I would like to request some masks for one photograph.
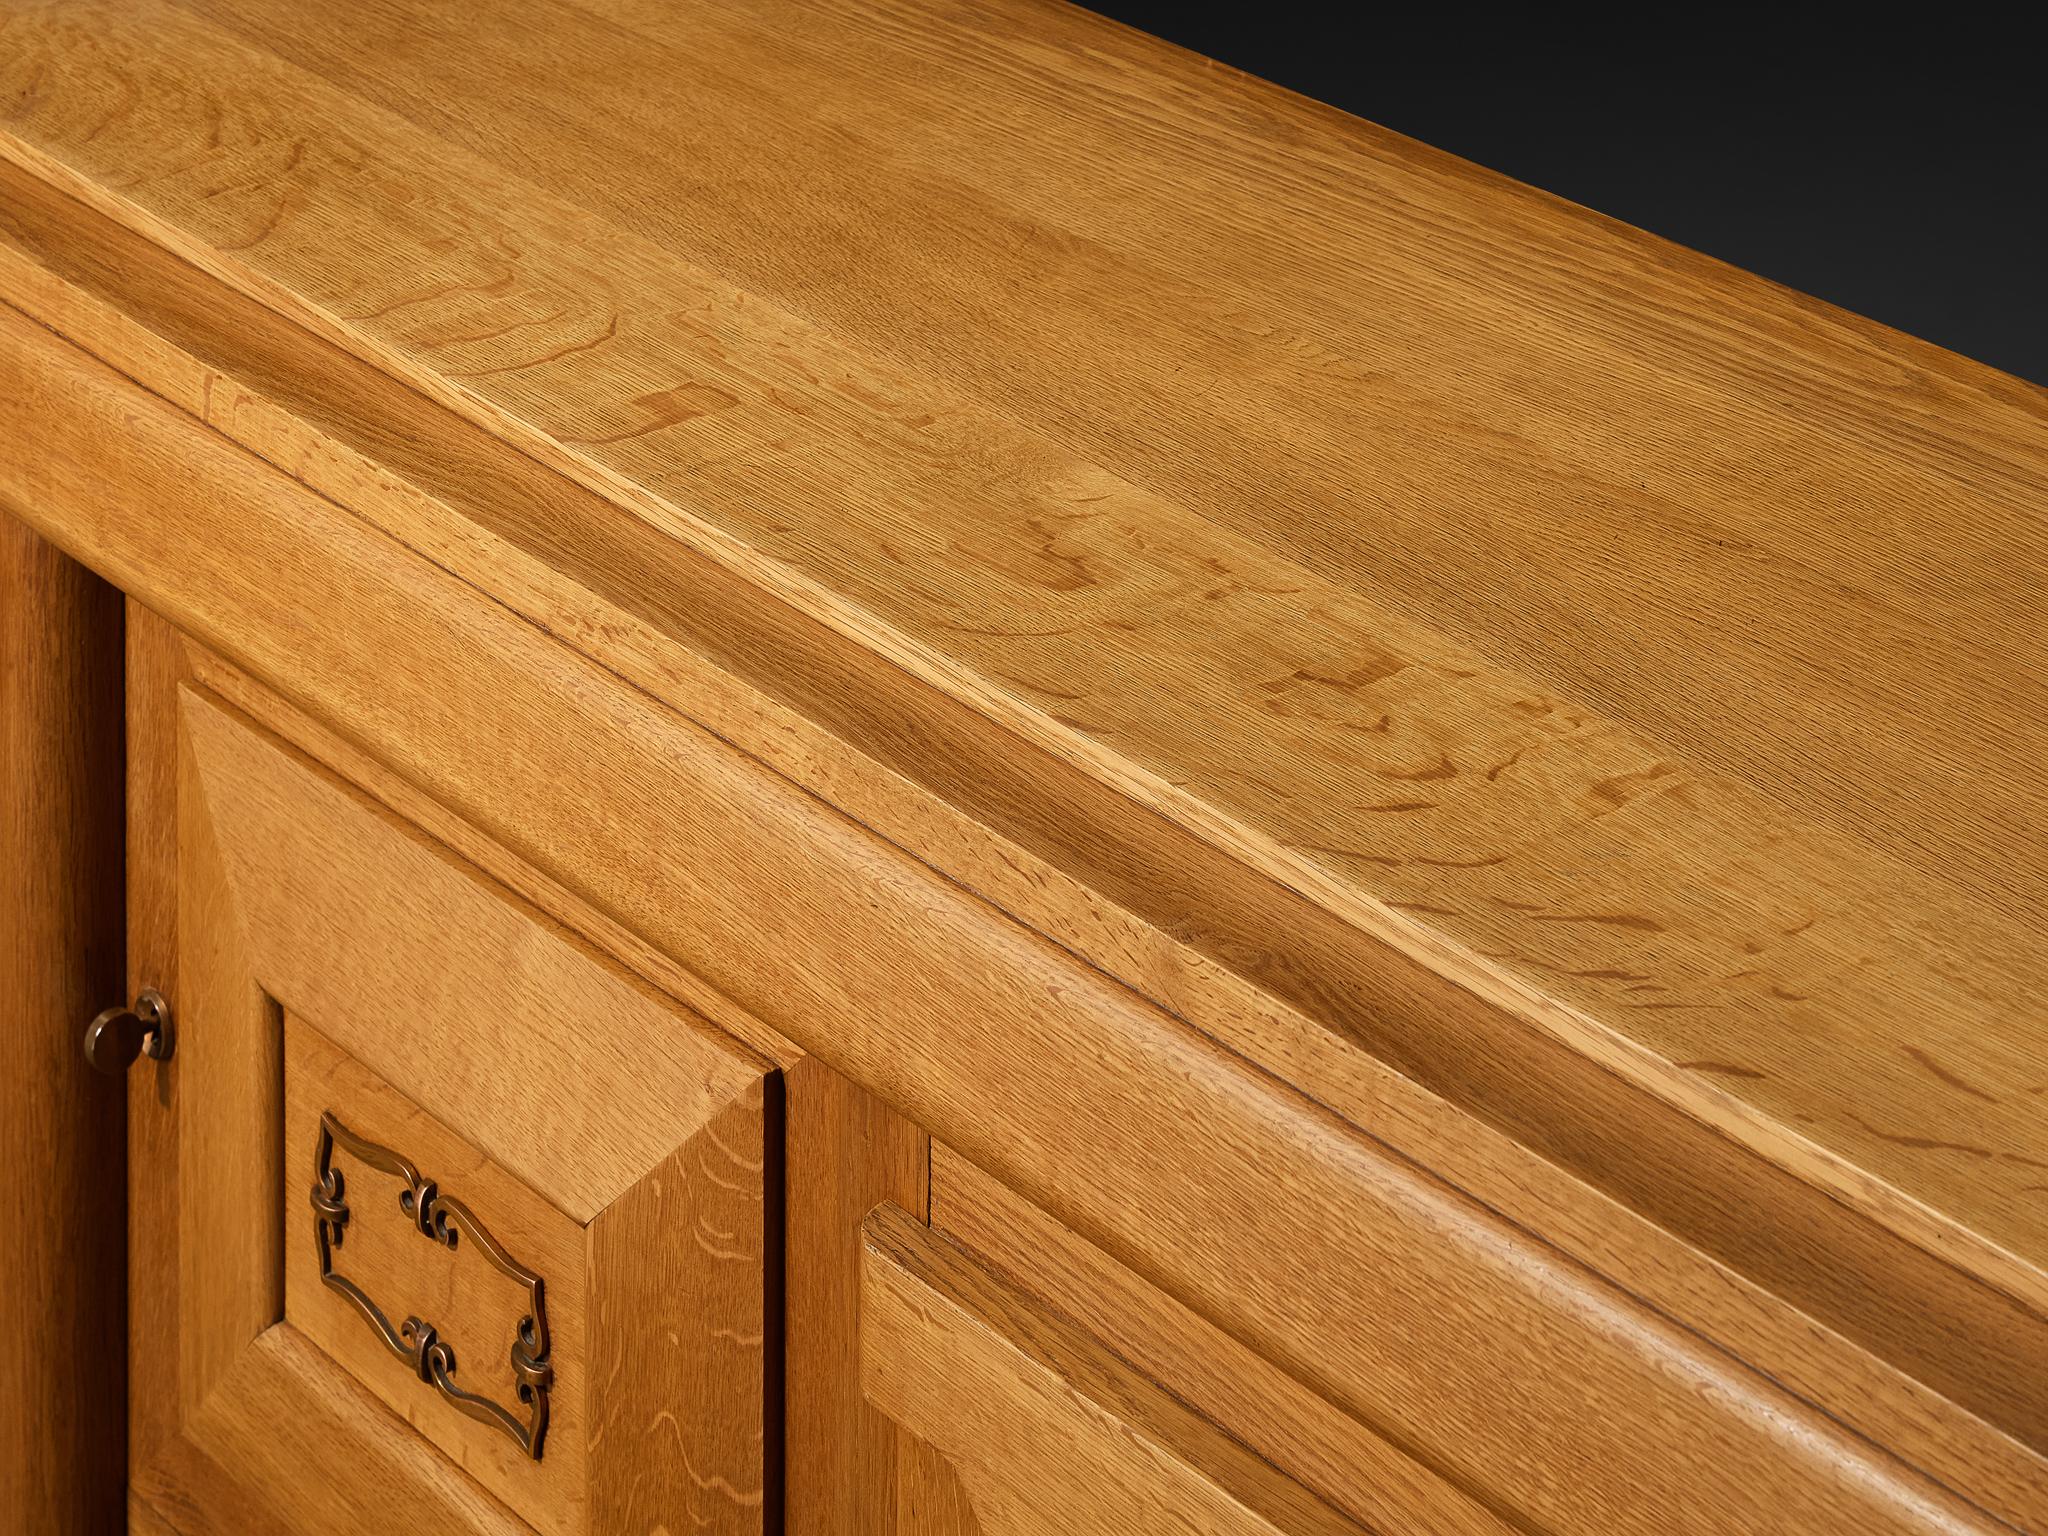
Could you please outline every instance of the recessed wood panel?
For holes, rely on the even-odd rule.
[[[1364,1536],[1365,1528],[1352,1523],[1105,1349],[1083,1329],[1047,1312],[899,1208],[883,1206],[863,1226],[860,1349],[862,1383],[872,1402],[947,1461],[981,1536],[1057,1536],[1070,1532],[1116,1532],[1139,1536]],[[935,1512],[915,1506],[902,1513],[929,1526]]]
[[[1398,1444],[1320,1399],[1298,1381],[1155,1288],[942,1144],[933,1145],[931,1161],[932,1225],[1052,1310],[1083,1323],[1104,1346],[1338,1509],[1374,1530],[1427,1531],[1442,1536],[1504,1536],[1513,1528],[1482,1502],[1403,1453]]]
[[[147,1516],[163,1518],[167,1536],[487,1536],[530,1536],[532,1526],[515,1516],[290,1324],[267,1329],[239,1357],[217,1393],[136,1476],[134,1492]]]
[[[138,775],[140,814],[163,814],[165,760],[175,762],[176,840],[149,878],[154,907],[173,907],[176,952],[178,1048],[159,1078],[164,1093],[132,1102],[151,1143],[175,1148],[174,1178],[137,1213],[138,1260],[166,1326],[138,1334],[136,1423],[149,1450],[134,1486],[180,1530],[389,1530],[391,1508],[445,1509],[454,1529],[498,1529],[509,1516],[550,1536],[691,1529],[753,1536],[776,1508],[767,1413],[778,1364],[769,1347],[779,1095],[769,1067],[700,1017],[625,972],[428,839],[179,678],[179,667],[155,664],[138,674],[140,741],[159,766]],[[546,1433],[536,1435],[535,1386],[547,1384]],[[567,1127],[549,1117],[554,1102],[584,1111]],[[358,1390],[309,1390],[325,1374]]]
[[[584,1229],[300,1018],[285,1018],[284,1225],[286,1272],[285,1318],[449,1457],[548,1536],[571,1536],[585,1529],[587,1417],[586,1236]],[[535,1457],[499,1424],[469,1415],[390,1348],[360,1303],[326,1279],[331,1274],[377,1309],[390,1329],[418,1319],[453,1353],[452,1383],[530,1424],[534,1405],[521,1401],[512,1361],[523,1321],[535,1316],[527,1291],[489,1261],[475,1237],[448,1245],[422,1230],[405,1180],[335,1145],[315,1168],[325,1118],[413,1163],[444,1198],[459,1199],[510,1257],[543,1279],[539,1324],[546,1329],[548,1371],[544,1431]],[[340,1242],[317,1241],[318,1216],[309,1197],[328,1172],[348,1214],[334,1226]]]
[[[589,1221],[760,1075],[761,1063],[693,1013],[641,982],[311,761],[236,720],[231,710],[194,691],[185,702],[185,732],[219,808],[221,852],[239,889],[290,893],[265,905],[260,926],[267,990],[288,1007],[304,1011],[352,1055],[435,1096],[442,1118],[579,1221]]]

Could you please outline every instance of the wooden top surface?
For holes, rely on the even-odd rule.
[[[287,0],[0,0],[0,152],[392,373],[1024,737],[2037,1307],[2048,1311],[2048,854],[2040,834],[2048,804],[2048,395],[1089,16],[1043,3],[529,0],[486,25],[465,5]]]

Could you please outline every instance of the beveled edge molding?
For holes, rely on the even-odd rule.
[[[322,1113],[315,1158],[315,1184],[310,1192],[320,1281],[350,1302],[389,1350],[466,1415],[506,1432],[531,1460],[542,1458],[553,1374],[542,1277],[515,1260],[461,1201],[439,1193],[435,1181],[423,1178],[415,1164],[395,1151],[352,1133],[331,1110]],[[493,1267],[527,1289],[527,1308],[509,1355],[519,1402],[530,1410],[525,1420],[495,1401],[455,1385],[455,1352],[435,1326],[411,1315],[395,1329],[380,1307],[357,1285],[334,1268],[333,1252],[341,1247],[350,1215],[342,1171],[332,1163],[337,1143],[359,1161],[404,1182],[397,1203],[419,1233],[453,1251],[461,1234],[470,1236]]]

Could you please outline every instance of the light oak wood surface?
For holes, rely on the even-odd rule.
[[[130,1491],[127,1503],[127,1528],[131,1536],[182,1536],[179,1532],[165,1520],[160,1513],[137,1493]]]
[[[180,693],[178,723],[164,743],[175,760],[175,856],[168,865],[176,906],[177,971],[181,1020],[179,1047],[162,1072],[171,1082],[164,1108],[130,1099],[131,1113],[151,1123],[167,1110],[174,1117],[175,1179],[170,1183],[168,1221],[160,1222],[155,1200],[137,1209],[143,1224],[130,1227],[131,1275],[176,1295],[171,1328],[142,1344],[141,1355],[174,1358],[173,1394],[154,1408],[178,1432],[193,1424],[258,1337],[284,1317],[285,1260],[281,1010],[262,984],[248,910],[253,898],[272,908],[290,903],[290,885],[240,891],[220,839],[222,827],[189,731],[192,694]]]
[[[591,1399],[589,1291],[583,1228],[298,1017],[288,1012],[283,1019],[284,1319],[484,1488],[547,1536],[572,1536],[590,1528],[586,1500]],[[512,1257],[542,1277],[553,1374],[543,1457],[534,1461],[497,1428],[465,1415],[419,1380],[419,1371],[393,1356],[354,1304],[323,1284],[308,1195],[316,1187],[315,1154],[324,1113],[332,1113],[351,1133],[406,1157],[445,1195],[461,1200]],[[426,1241],[398,1200],[405,1182],[336,1148],[331,1155],[350,1212],[341,1243],[330,1249],[331,1268],[361,1290],[395,1327],[411,1316],[425,1321],[454,1351],[457,1384],[509,1408],[518,1408],[510,1358],[528,1296],[459,1239],[453,1250]]]
[[[2043,978],[2024,922],[2042,914],[2042,861],[2011,855],[2042,794],[2025,730],[2040,659],[2023,572],[2040,559],[2041,407],[2029,389],[1832,315],[1273,93],[1198,93],[1179,59],[1071,14],[1009,7],[939,20],[875,7],[847,19],[545,7],[499,28],[364,5],[333,27],[257,3],[80,9],[10,18],[13,152],[803,605],[1360,923],[2039,1300],[2025,1267],[2040,1242],[2038,1056],[2022,1025]],[[909,148],[881,128],[938,90],[972,96],[980,127],[947,113]],[[207,81],[231,79],[241,134],[212,144]],[[490,88],[540,55],[556,63],[549,93]],[[861,87],[831,90],[821,63],[851,50]],[[687,154],[632,153],[666,135]]]
[[[264,983],[272,996],[320,1023],[336,1042],[367,1063],[405,1060],[411,1080],[432,1085],[447,1120],[580,1224],[592,1220],[759,1078],[761,1063],[699,1019],[524,909],[412,829],[367,807],[348,787],[255,734],[218,704],[194,692],[185,704],[186,739],[231,825],[218,837],[233,880],[246,888],[293,893],[265,910]]]
[[[151,549],[180,539],[178,567],[205,573],[174,593],[182,620],[229,641],[329,714],[387,732],[390,757],[424,773],[459,807],[822,1056],[880,1085],[924,1122],[1170,1291],[1347,1404],[1378,1393],[1425,1417],[1439,1451],[1571,1522],[1668,1517],[1704,1479],[1716,1484],[1755,1459],[1721,1437],[1775,1436],[1782,1409],[1678,1427],[1664,1411],[1693,1399],[1653,1386],[1679,1357],[1754,1404],[1757,1383],[1685,1334],[1610,1311],[1590,1342],[1538,1297],[1552,1280],[1590,1299],[1607,1293],[1545,1260],[1499,1293],[1480,1274],[1500,1263],[1490,1227],[1296,1100],[1060,954],[992,921],[986,908],[631,693],[505,615],[467,607],[443,578],[288,481],[240,464],[234,452],[65,357],[60,343],[26,338],[8,353],[39,399],[55,388],[80,409],[79,434],[20,486],[26,500],[63,507],[65,525],[131,578],[142,575],[142,532],[68,490],[68,477],[87,465],[138,492],[158,462],[199,468],[214,490],[203,503],[172,496],[146,531]],[[1399,1251],[1403,1265],[1471,1264],[1475,1306],[1507,1305],[1526,1390],[1509,1416],[1478,1396],[1456,1408],[1435,1393],[1492,1392],[1489,1372],[1398,1383],[1373,1364],[1412,1321],[1451,1331],[1459,1354],[1475,1340],[1442,1316],[1442,1282],[1411,1268],[1399,1325],[1380,1296],[1370,1332],[1339,1329],[1333,1356],[1328,1312],[1346,1294],[1353,1236],[1415,1195],[1478,1245]],[[1840,1493],[1868,1520],[1966,1519],[1949,1498],[1811,1418],[1769,1454],[1773,1481],[1721,1485],[1721,1496],[1826,1508]],[[263,571],[318,570],[289,593],[255,580],[188,520],[228,519],[244,557],[271,540]],[[1949,1413],[1913,1461],[1958,1451],[1970,1462],[2010,1454]],[[1650,1391],[1616,1390],[1601,1424],[1575,1418],[1588,1378],[1611,1368]],[[2028,1505],[2041,1483],[2016,1467],[2010,1481],[1961,1479],[1973,1499]],[[547,722],[522,738],[547,745],[508,758],[491,747],[518,718]],[[1553,1458],[1584,1473],[1567,1491],[1543,1485]],[[1241,1201],[1263,1233],[1240,1241],[1229,1210]],[[454,638],[419,646],[414,626],[429,618]],[[318,562],[285,553],[317,525]],[[1234,1235],[1220,1249],[1193,1234],[1227,1221]],[[419,663],[395,673],[378,662],[396,646]],[[853,944],[832,937],[852,913],[866,926]],[[691,883],[716,871],[716,901],[691,895]],[[87,430],[102,406],[122,431]],[[1299,1295],[1298,1276],[1321,1268],[1324,1282]],[[643,845],[648,824],[665,828],[660,849]],[[476,710],[473,724],[448,717],[450,704]],[[773,964],[752,940],[771,932]],[[326,622],[298,622],[310,600]]]
[[[1398,1446],[1335,1410],[1300,1385],[1064,1228],[945,1146],[932,1148],[932,1224],[1043,1304],[1088,1330],[1100,1344],[1338,1510],[1368,1529],[1467,1536],[1503,1536],[1515,1527],[1479,1500],[1421,1466]]]
[[[590,1292],[590,1360],[593,1430],[589,1529],[599,1532],[637,1533],[668,1528],[746,1536],[776,1532],[783,1503],[781,1436],[776,1420],[784,1369],[780,1348],[780,1092],[775,1078],[757,1076],[590,1225],[586,1257]]]
[[[907,1447],[900,1462],[895,1509],[898,1536],[982,1536],[967,1495],[949,1461],[929,1446],[906,1434]]]
[[[287,1261],[286,1319],[367,1372],[394,1411],[431,1433],[466,1472],[543,1531],[627,1532],[674,1524],[705,1531],[760,1532],[773,1498],[767,1417],[781,1369],[767,1332],[775,1249],[768,1239],[771,1117],[761,1062],[690,1013],[638,983],[301,759],[195,692],[185,698],[182,739],[206,785],[216,847],[241,892],[242,929],[256,938],[250,964],[269,997],[310,1010],[383,1072],[400,1074],[476,1143],[476,1151],[356,1064],[309,1043],[285,1074],[286,1166],[300,1167],[313,1102],[367,1119],[366,1133],[447,1171],[446,1193],[471,1199],[484,1222],[545,1277],[562,1324],[554,1353],[562,1390],[539,1464],[520,1456],[501,1435],[449,1411],[362,1335],[361,1321],[314,1287],[303,1240]],[[481,1312],[474,1288],[443,1297],[445,1319]],[[310,1229],[288,1217],[304,1178],[285,1184],[287,1249]],[[536,1196],[492,1163],[516,1159],[535,1169]],[[371,1244],[367,1282],[396,1279]],[[570,1131],[575,1104],[593,1116],[582,1135]]]
[[[1159,821],[1121,813],[1106,790],[966,729],[979,719],[876,684],[897,679],[774,619],[661,543],[614,541],[636,525],[417,402],[398,430],[365,413],[394,386],[359,363],[330,378],[325,367],[349,361],[243,302],[223,336],[217,285],[15,177],[9,185],[15,276],[29,283],[45,316],[78,326],[124,368],[167,359],[183,371],[178,400],[322,491],[351,498],[472,581],[509,594],[528,619],[554,633],[632,641],[609,657],[636,685],[685,709],[1074,949],[1534,1229],[1882,1442],[1914,1444],[1916,1459],[1998,1509],[2027,1510],[2044,1482],[2040,1460],[2008,1439],[1956,1432],[1943,1405],[1907,1377],[1810,1322],[1755,1280],[1981,1411],[2010,1415],[2048,1375],[2031,1365],[2034,1328],[1936,1262],[1882,1240],[1822,1193],[1760,1164],[1690,1120],[1672,1118],[1593,1064],[1530,1032],[1384,947],[1343,935],[1277,886],[1261,885]],[[375,711],[376,678],[337,690],[336,654],[314,657],[298,642],[311,612],[334,635],[358,633],[352,601],[317,581],[275,610],[228,595],[215,571],[178,597],[216,638],[359,732],[469,810],[461,817],[232,669],[209,665],[208,682],[376,791],[398,809],[780,1061],[796,1048],[746,1009],[485,836],[479,822],[518,842],[535,819],[526,795],[490,808],[472,796],[471,734],[436,711]],[[96,476],[38,484],[45,508],[99,501],[129,470],[96,458]],[[1384,1064],[1376,1052],[1496,1118],[1529,1146],[1491,1134]],[[574,884],[602,849],[568,840],[546,851]],[[311,567],[330,554],[313,521],[286,560]],[[599,589],[589,592],[519,552],[547,550]],[[586,771],[565,761],[562,780],[533,779],[528,793],[569,794]],[[164,589],[171,570],[145,559],[128,577]],[[219,527],[246,530],[271,510],[258,501]],[[1560,1159],[1610,1193],[1600,1197],[1545,1163]],[[645,607],[645,573],[658,569],[669,596]],[[1032,809],[1056,783],[1065,797],[1056,818]],[[202,566],[225,532],[195,530]],[[67,384],[41,396],[51,410],[71,403]],[[1705,1253],[1663,1235],[1643,1215],[1668,1224]],[[159,445],[167,457],[187,451],[190,434]],[[277,625],[279,646],[249,629]]]
[[[186,642],[169,624],[131,598],[125,612],[126,666],[125,681],[127,956],[130,994],[151,986],[171,998],[184,997],[180,979],[180,868],[178,698],[191,673]],[[138,1470],[152,1461],[179,1429],[179,1352],[160,1347],[179,1328],[180,1287],[164,1283],[167,1256],[177,1252],[180,1207],[178,1074],[131,1073],[127,1089],[128,1448],[131,1465]]]
[[[2033,1528],[2048,1521],[2048,845],[2048,621],[2048,395],[1047,0],[544,1],[491,13],[431,0],[369,0],[314,19],[302,0],[0,0],[0,506],[218,653],[131,607],[129,978],[171,978],[240,1044],[132,1083],[131,1222],[143,1272],[183,1221],[224,1239],[233,1198],[202,1169],[274,1183],[277,1153],[233,1108],[263,1108],[280,1035],[231,895],[294,879],[285,840],[348,825],[419,887],[379,909],[347,840],[321,843],[302,906],[271,918],[281,991],[388,1075],[395,1002],[424,984],[453,1027],[419,1039],[421,1068],[464,1085],[450,1128],[489,1151],[576,1222],[650,1243],[690,1144],[761,1148],[756,1278],[787,1267],[788,1338],[766,1323],[730,1520],[768,1519],[785,1469],[792,1529],[971,1524],[943,1453],[872,1418],[850,1395],[852,1233],[875,1198],[921,1209],[928,1132],[958,1149],[955,1206],[987,1252],[1036,1229],[1068,1267],[1018,1281],[1072,1314],[1119,1297],[1099,1336],[1224,1426],[1279,1403],[1324,1460],[1288,1473],[1365,1520],[1328,1447],[1384,1445],[1503,1518],[1545,1528],[1714,1528],[1699,1491],[1794,1526]],[[129,1313],[138,1351],[132,1449],[169,1455],[278,1314],[270,1240],[187,1246]],[[535,926],[576,1004],[665,1042],[646,1062],[609,1037],[572,1091],[537,1087],[480,984],[533,974]],[[441,900],[476,948],[434,971],[332,965],[339,932],[386,956]],[[222,705],[167,706],[186,672],[382,802],[249,733]],[[1522,1396],[1502,1409],[1475,1360],[1506,1340]],[[435,838],[546,913],[510,907]],[[701,1054],[710,1032],[668,992],[746,1042]],[[787,1347],[786,1446],[770,1420]]]
[[[767,1418],[781,1371],[766,1324],[774,1293],[769,1144],[780,1133],[756,1058],[573,939],[191,686],[183,641],[145,613],[134,625],[129,714],[137,833],[165,842],[143,819],[173,811],[167,854],[132,889],[147,922],[137,964],[172,942],[181,1013],[179,1051],[131,1105],[142,1140],[173,1163],[133,1211],[131,1253],[150,1300],[135,1318],[137,1489],[175,1524],[195,1530],[387,1530],[409,1494],[456,1509],[497,1509],[493,1494],[541,1531],[609,1533],[660,1526],[757,1533],[773,1500]],[[363,1318],[320,1285],[311,1267],[311,1127],[325,1108],[420,1163],[549,1283],[558,1382],[544,1456],[528,1459],[499,1431],[456,1413],[376,1342]],[[414,1242],[397,1204],[372,1212],[379,1175],[359,1165],[346,1170],[355,1211],[340,1267],[383,1304],[443,1326],[466,1384],[511,1402],[513,1384],[493,1378],[490,1330],[516,1300],[476,1253],[451,1266],[438,1248]],[[559,1091],[623,1052],[635,1056],[642,1101],[633,1134],[577,1138],[512,1085],[519,1078]],[[565,1207],[581,1192],[611,1189],[597,1207],[577,1215],[526,1187],[498,1164],[530,1147],[520,1128],[530,1116],[557,1126],[542,1182]],[[432,1043],[492,1038],[480,1001],[546,1017],[546,1025],[444,1072]],[[341,1024],[360,1062],[280,1010],[280,998]],[[310,1376],[264,1340],[305,1337],[324,1364]],[[338,1441],[316,1474],[294,1473],[306,1436]],[[474,1136],[474,1146],[399,1092],[393,1073]],[[327,1357],[384,1399],[367,1415]]]
[[[0,1517],[24,1528],[106,1533],[120,1528],[125,1384],[121,1215],[124,1179],[120,1089],[83,1069],[79,1040],[93,1014],[126,1001],[121,953],[121,605],[120,595],[0,507],[0,1040],[8,1063],[0,1082],[0,1414]]]
[[[861,1222],[884,1201],[923,1217],[929,1202],[929,1146],[927,1134],[880,1100],[812,1057],[787,1073],[787,1245],[785,1262],[786,1530],[793,1536],[892,1536],[899,1530],[900,1489],[914,1497],[920,1488],[917,1453],[897,1427],[876,1411],[861,1393],[859,1358]]]
[[[345,1536],[426,1530],[460,1536],[528,1536],[532,1529],[488,1495],[289,1324],[277,1324],[256,1338],[182,1436],[147,1468],[138,1469],[135,1490],[146,1516],[182,1536]]]
[[[2047,1304],[2042,1067],[2033,1004],[2044,988],[2038,753],[2044,425],[2039,393],[1117,30],[1056,7],[537,7],[482,28],[430,7],[360,6],[319,27],[284,0],[22,9],[6,17],[6,152],[1143,805],[2032,1306]],[[546,57],[545,88],[496,89]]]
[[[1699,1326],[1707,1307],[1713,1332],[1865,1433],[1920,1442],[1920,1454],[2001,1507],[2025,1508],[2041,1480],[2037,1460],[2009,1442],[1929,1432],[1942,1410],[1764,1294],[1768,1290],[2005,1426],[2031,1437],[2040,1423],[2039,1321],[1938,1259],[1871,1230],[1848,1207],[1526,1024],[1258,875],[792,611],[751,608],[744,586],[640,522],[176,261],[6,167],[0,261],[46,323],[60,325],[306,484],[347,503],[547,630],[591,650],[636,686],[690,714],[1194,1023]],[[317,582],[301,590],[297,609],[224,599],[210,544],[194,551],[208,577],[145,558],[125,578],[206,610],[213,640],[372,740],[425,784],[452,770],[471,788],[441,787],[471,818],[453,816],[319,725],[320,751],[348,751],[350,772],[396,786],[392,803],[468,850],[479,822],[523,846],[536,823],[530,798],[491,812],[473,797],[477,769],[454,767],[475,745],[433,710],[393,715],[371,677],[337,692],[333,652],[317,662],[298,641],[310,611],[333,633],[354,632],[347,598]],[[680,996],[704,986],[607,914],[582,906],[575,921]],[[713,988],[727,1025],[777,1059],[792,1060],[789,1042]],[[48,510],[103,497],[91,480],[43,478],[31,491]],[[1487,1135],[1417,1083],[1487,1116],[1516,1140]],[[305,526],[295,564],[318,564],[331,546]],[[546,850],[551,861],[605,858],[573,841]],[[560,888],[515,857],[505,878]],[[68,409],[69,384],[22,402]],[[1558,1177],[1544,1162],[1563,1163],[1605,1195]],[[86,537],[85,524],[54,515],[58,536]],[[1695,1248],[1674,1245],[1640,1217],[1665,1225]],[[560,794],[567,786],[541,777],[528,790]]]
[[[870,1399],[944,1455],[958,1477],[981,1536],[1046,1536],[1075,1531],[1118,1531],[1140,1536],[1200,1530],[1218,1536],[1361,1536],[1362,1531],[1114,1356],[1082,1330],[1044,1311],[902,1210],[884,1205],[863,1226],[860,1345],[862,1384]]]

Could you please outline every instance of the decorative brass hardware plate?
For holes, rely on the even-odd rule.
[[[310,1197],[314,1213],[319,1276],[323,1284],[348,1299],[389,1349],[466,1415],[505,1431],[535,1461],[542,1457],[553,1374],[542,1277],[515,1261],[461,1201],[439,1193],[434,1181],[423,1178],[416,1166],[393,1150],[356,1136],[330,1111],[322,1113]],[[519,1403],[528,1410],[525,1418],[495,1401],[457,1386],[455,1350],[434,1325],[410,1315],[397,1328],[362,1289],[334,1268],[333,1255],[341,1247],[352,1212],[346,1198],[343,1172],[332,1163],[336,1144],[359,1161],[402,1181],[398,1207],[418,1233],[453,1251],[466,1235],[497,1270],[527,1289],[527,1306],[509,1355]]]

